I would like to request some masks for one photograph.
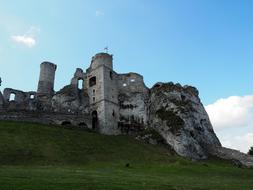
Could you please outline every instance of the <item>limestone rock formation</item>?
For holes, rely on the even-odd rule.
[[[150,100],[150,109],[149,107],[150,115],[149,122],[150,126],[159,132],[170,146],[180,155],[186,157],[193,159],[204,159],[208,157],[208,151],[210,147],[220,147],[221,145],[219,141],[214,132],[208,116],[198,96],[198,92],[196,88],[188,86],[183,87],[179,84],[167,83],[158,83],[151,89]]]
[[[88,94],[84,93],[84,91],[79,89],[72,85],[67,85],[55,94],[52,99],[52,107],[54,111],[54,112],[69,113],[75,114],[79,113],[84,114],[88,114],[89,112],[89,107],[88,102],[89,99]]]
[[[212,155],[223,159],[232,161],[236,166],[241,167],[253,167],[253,156],[248,155],[243,153],[236,150],[231,149],[223,147],[216,147],[210,150],[210,152],[211,156]]]

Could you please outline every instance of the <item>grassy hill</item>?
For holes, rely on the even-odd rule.
[[[51,189],[55,190],[90,189],[153,189],[199,189],[227,189],[231,190],[236,189],[253,189],[253,169],[248,169],[236,168],[227,162],[215,159],[199,162],[193,162],[171,154],[164,148],[157,146],[145,144],[126,136],[107,136],[78,129],[65,129],[57,127],[30,123],[10,122],[6,122],[0,121],[0,190],[44,190]],[[127,163],[131,167],[126,167]]]

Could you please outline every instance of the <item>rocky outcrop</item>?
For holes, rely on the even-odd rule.
[[[52,108],[54,112],[72,113],[75,114],[77,113],[82,114],[88,114],[89,112],[89,107],[88,102],[89,104],[89,99],[88,94],[83,91],[85,90],[80,90],[74,86],[72,85],[68,85],[66,86],[55,94],[52,99]]]
[[[210,147],[220,147],[221,145],[214,132],[207,113],[198,96],[198,92],[196,88],[189,86],[182,87],[180,84],[166,83],[157,83],[151,90],[149,112],[149,121],[150,127],[154,129],[160,133],[166,141],[179,155],[193,159],[204,159],[208,157]]]
[[[244,166],[245,167],[253,167],[253,156],[248,155],[243,153],[236,150],[231,149],[223,147],[215,147],[209,151],[211,155],[218,157],[223,159],[232,161],[236,166],[240,167]]]

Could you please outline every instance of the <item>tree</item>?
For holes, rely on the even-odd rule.
[[[248,154],[249,155],[253,155],[253,146],[249,149]]]

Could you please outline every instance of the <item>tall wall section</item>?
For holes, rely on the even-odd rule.
[[[121,129],[123,133],[129,133],[140,130],[139,129],[139,128],[143,128],[147,123],[148,119],[148,106],[149,94],[149,90],[144,83],[143,78],[142,76],[136,73],[129,73],[127,74],[119,74],[118,77],[118,87],[119,93],[118,97],[119,103],[119,124]]]
[[[98,127],[99,131],[105,134],[118,134],[118,103],[117,78],[117,74],[113,70],[112,59],[112,55],[104,53],[100,53],[95,55],[92,59],[91,65],[89,69],[88,68],[86,72],[87,80],[87,90],[90,100],[91,112],[97,114],[98,119],[96,127]]]

